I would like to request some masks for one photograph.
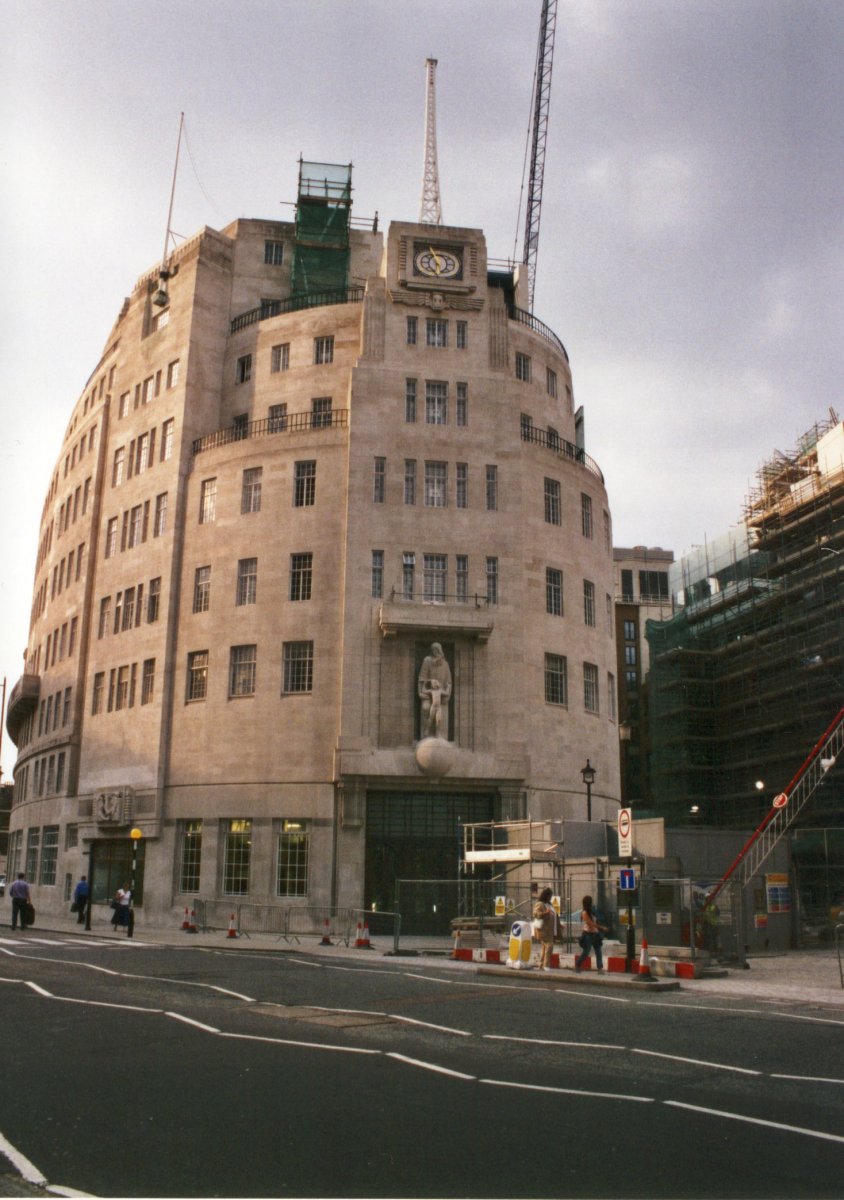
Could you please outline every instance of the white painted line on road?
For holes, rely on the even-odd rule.
[[[627,1047],[615,1044],[593,1043],[519,1037],[504,1035],[496,1035],[484,1034],[482,1039],[509,1041],[532,1044],[549,1045],[574,1048],[603,1049],[614,1051],[625,1051]]]
[[[164,1010],[155,1008],[76,998],[57,995],[51,995],[47,993],[48,997],[59,1002],[79,1005],[112,1009],[116,1010],[160,1015]]]
[[[175,1012],[169,1011],[165,1011],[164,1015],[206,1032],[219,1035],[221,1032],[219,1029],[197,1021]]]
[[[803,1075],[777,1074],[771,1074],[771,1078],[803,1082],[808,1082],[825,1083],[837,1085],[844,1085],[844,1079]]]
[[[31,981],[22,981],[25,985],[27,987],[44,997],[54,999],[56,998],[48,991]]]
[[[469,1031],[444,1026],[401,1015],[393,1014],[386,1015],[397,1021],[406,1023],[458,1036],[471,1037],[472,1033]]]
[[[667,1001],[656,1001],[636,1000],[632,1003],[642,1006],[653,1006],[661,1008],[692,1009],[704,1011],[712,1011],[727,1015],[735,1013],[754,1015],[758,1015],[765,1010],[758,1008],[743,1008],[721,1005],[685,1003],[675,1003]]]
[[[730,1071],[755,1076],[759,1076],[765,1073],[758,1070],[739,1067],[732,1065],[703,1060],[633,1047],[630,1052],[637,1054],[664,1059],[677,1062],[720,1070]]]
[[[567,998],[571,998],[575,997],[593,1000],[600,1000],[606,1002],[612,1002],[622,1004],[629,1004],[634,1002],[629,999],[619,997],[599,996],[592,992],[589,993],[581,992],[577,989],[559,988],[554,990],[556,995],[563,995]]]
[[[335,1051],[341,1053],[368,1055],[381,1055],[382,1051],[370,1048],[339,1046],[330,1044],[310,1042],[299,1040],[275,1038],[267,1036],[218,1031],[220,1037],[236,1040],[243,1040],[269,1044],[298,1047],[307,1049]]]
[[[408,972],[404,972],[404,977],[449,986],[465,986],[475,987],[480,986],[475,982],[462,980],[444,979],[432,976],[424,975]]]
[[[413,1058],[394,1052],[388,1052],[385,1056],[438,1074],[473,1082],[476,1078],[475,1076]]]
[[[0,1151],[12,1162],[16,1169],[27,1182],[42,1186],[46,1184],[46,1177],[19,1151],[0,1132]]]
[[[630,1094],[622,1094],[530,1084],[481,1078],[479,1082],[483,1084],[549,1093],[636,1102],[649,1103],[655,1103],[654,1098]]]
[[[790,1020],[795,1020],[804,1021],[812,1023],[828,1024],[838,1026],[844,1025],[844,1021],[836,1020],[829,1018],[814,1017],[781,1012],[773,1012],[772,1015],[784,1017]]]
[[[811,1129],[730,1112],[703,1107],[677,1101],[662,1101],[666,1106],[675,1107],[703,1114],[737,1121],[797,1134],[823,1140],[844,1144],[844,1136],[837,1135]]]

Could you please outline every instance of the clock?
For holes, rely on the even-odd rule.
[[[453,280],[462,278],[463,263],[461,250],[454,247],[439,247],[432,245],[417,244],[414,253],[414,274],[441,280]]]

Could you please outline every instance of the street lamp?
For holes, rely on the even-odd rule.
[[[128,916],[128,923],[127,936],[132,939],[134,930],[134,908],[137,866],[137,853],[138,843],[142,836],[142,831],[134,826],[130,832],[130,836],[132,840],[132,857],[130,891],[130,904]]]
[[[587,821],[591,822],[592,818],[591,799],[591,789],[596,777],[596,770],[591,766],[589,758],[587,758],[586,766],[581,769],[581,775],[586,788],[587,798]]]

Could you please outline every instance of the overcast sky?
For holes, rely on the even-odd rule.
[[[418,218],[422,174],[426,56],[437,57],[438,150],[444,221],[485,229],[491,256],[503,258],[522,250],[521,187],[542,0],[0,0],[4,34],[0,55],[0,210],[5,278],[1,301],[3,506],[0,510],[0,671],[11,687],[22,672],[41,507],[71,409],[99,357],[125,294],[161,256],[180,113],[184,111],[189,151],[183,150],[172,226],[182,236],[241,217],[291,218],[299,158],[354,163],[354,214],[388,221]],[[840,0],[559,0],[535,311],[565,342],[572,362],[576,402],[585,408],[587,448],[607,477],[616,545],[660,545],[678,554],[738,521],[755,471],[775,448],[786,450],[832,406],[841,410],[844,186],[844,2]],[[8,779],[15,752],[4,732],[3,775]]]

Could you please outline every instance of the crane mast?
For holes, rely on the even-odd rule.
[[[442,213],[438,173],[436,138],[435,75],[437,63],[436,59],[429,57],[426,61],[426,102],[424,159],[422,193],[420,211],[420,222],[438,225],[442,224]]]
[[[529,185],[524,238],[524,261],[528,271],[530,308],[533,309],[547,133],[557,9],[557,0],[543,0],[533,100],[533,112]]]

